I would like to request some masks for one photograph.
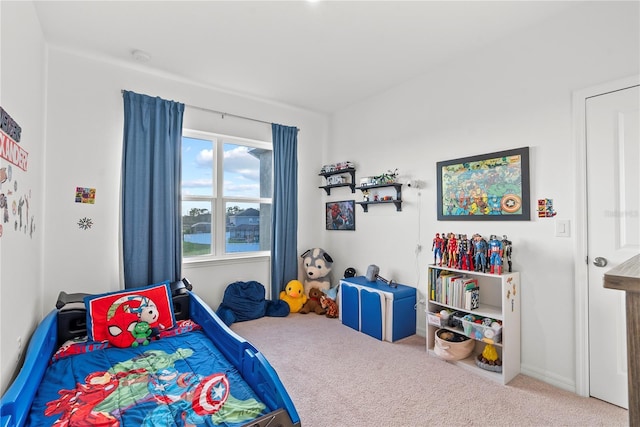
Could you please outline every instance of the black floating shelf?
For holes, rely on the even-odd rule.
[[[395,204],[397,212],[402,210],[401,206],[402,202],[401,200],[383,200],[381,201],[371,201],[355,202],[360,205],[361,205],[364,211],[364,212],[368,212],[368,207],[369,205],[378,204],[386,204],[391,203]]]
[[[385,204],[391,203],[395,204],[397,211],[401,211],[402,200],[401,199],[401,191],[402,183],[391,183],[387,184],[381,184],[361,186],[355,188],[362,191],[366,191],[377,188],[390,187],[394,187],[396,190],[396,200],[379,200],[355,202],[363,207],[364,212],[368,212],[368,206],[375,204]]]
[[[323,186],[317,187],[323,189],[326,191],[327,195],[330,195],[330,192],[331,188],[343,187],[347,186],[351,188],[351,192],[355,194],[355,184],[351,183],[344,183],[340,184],[336,184]]]
[[[351,183],[344,183],[336,184],[321,186],[318,188],[324,189],[329,196],[330,194],[331,188],[346,187],[350,187],[352,193],[355,193],[355,187],[356,189],[355,180],[355,168],[347,168],[328,172],[321,173],[318,175],[326,178],[330,176],[344,174],[348,173],[351,178]]]

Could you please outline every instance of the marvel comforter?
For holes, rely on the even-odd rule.
[[[195,330],[153,341],[145,346],[125,348],[101,348],[79,343],[67,348],[67,356],[58,356],[46,372],[30,411],[29,426],[120,426],[124,427],[189,425],[224,426],[239,426],[265,413],[266,405],[261,402],[239,373],[201,331]],[[73,346],[87,347],[87,352],[73,354]]]
[[[2,426],[143,426],[264,426],[276,420],[277,425],[300,426],[298,415],[287,393],[272,367],[256,349],[225,326],[197,296],[191,293],[181,296],[188,299],[190,304],[190,319],[178,321],[175,328],[165,331],[144,345],[121,348],[111,346],[104,342],[88,341],[67,343],[58,349],[55,337],[57,314],[55,310],[44,319],[32,338],[25,363],[18,377],[2,398]]]

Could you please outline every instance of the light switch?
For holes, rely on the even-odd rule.
[[[568,220],[564,220],[556,219],[555,226],[555,233],[556,237],[570,237],[570,221]]]

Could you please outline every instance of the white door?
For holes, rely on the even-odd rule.
[[[628,409],[628,399],[625,300],[624,292],[603,288],[603,273],[640,252],[640,128],[640,88],[636,86],[592,97],[586,100],[587,210],[588,267],[589,369],[589,395]]]

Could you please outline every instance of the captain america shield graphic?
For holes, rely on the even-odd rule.
[[[226,401],[229,395],[230,384],[225,374],[221,373],[216,373],[204,378],[196,388],[194,394],[192,402],[192,406],[195,412],[199,415],[210,415],[219,411]]]

